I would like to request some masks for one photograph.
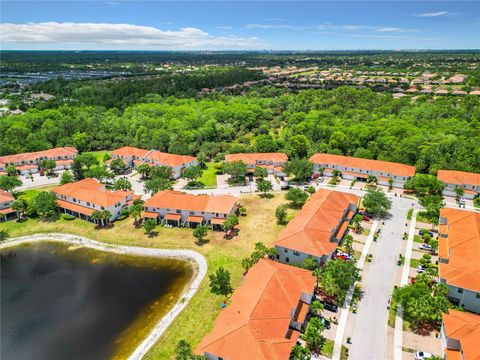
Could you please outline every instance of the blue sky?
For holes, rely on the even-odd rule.
[[[480,49],[480,1],[318,1],[300,2],[278,1],[216,1],[212,2],[196,1],[94,1],[3,1],[1,3],[1,49],[81,49],[182,50],[267,49],[280,50],[285,49],[300,50],[392,49]]]

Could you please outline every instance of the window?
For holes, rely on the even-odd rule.
[[[461,288],[459,288],[458,291],[458,293],[462,294],[463,293],[463,289]]]
[[[293,253],[295,256],[299,256],[301,254],[297,251],[293,251]]]
[[[479,299],[480,299],[480,293],[476,293],[476,298]]]
[[[194,212],[192,211],[189,212],[190,215],[194,215]]]
[[[289,260],[289,257],[286,257],[286,261],[288,264]]]
[[[101,205],[101,210],[105,210],[106,209],[102,206]]]
[[[90,204],[91,203],[87,202],[87,206],[90,206]]]
[[[284,251],[286,253],[288,253],[288,249],[285,248]]]
[[[179,214],[181,213],[181,210],[176,210],[176,213]]]
[[[276,259],[278,260],[279,259],[279,255],[277,253],[276,255]],[[477,294],[478,297],[480,294]]]

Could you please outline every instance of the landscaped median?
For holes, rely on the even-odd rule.
[[[196,245],[191,229],[183,228],[167,228],[159,226],[155,229],[158,234],[152,237],[146,234],[142,228],[134,228],[132,218],[114,222],[113,228],[96,230],[94,224],[79,219],[71,220],[60,219],[53,222],[44,222],[38,219],[30,219],[19,223],[12,221],[0,224],[0,230],[5,230],[10,238],[41,233],[67,233],[81,236],[107,244],[166,249],[178,249],[193,250],[203,255],[207,261],[209,274],[215,272],[219,267],[223,267],[230,272],[232,287],[238,286],[242,280],[244,270],[241,263],[242,259],[249,256],[254,249],[255,243],[260,242],[270,245],[276,238],[282,227],[276,224],[275,209],[280,205],[286,203],[283,194],[277,194],[270,199],[262,199],[257,195],[247,195],[239,197],[239,203],[246,207],[248,216],[240,216],[239,234],[230,240],[225,240],[222,232],[210,232],[207,238],[209,241],[201,246]],[[181,339],[186,339],[193,347],[210,330],[225,298],[211,293],[208,281],[204,280],[193,297],[147,354],[144,359],[168,359],[174,357],[176,344]]]

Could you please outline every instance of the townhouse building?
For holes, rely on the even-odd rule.
[[[266,168],[269,174],[273,174],[280,177],[285,176],[284,167],[288,160],[288,156],[284,153],[239,153],[235,154],[229,154],[225,155],[225,162],[241,161],[246,164],[247,168],[249,172],[253,172],[256,167],[258,166]]]
[[[451,208],[444,208],[440,210],[439,229],[439,274],[440,282],[446,284],[449,290],[448,296],[453,303],[471,312],[480,313],[480,262],[477,260],[480,253],[480,213]]]
[[[195,166],[199,164],[196,158],[191,156],[165,153],[153,149],[149,150],[126,146],[115,150],[111,154],[113,159],[120,158],[130,167],[135,167],[143,164],[147,164],[153,166],[166,166],[171,168],[172,172],[172,177],[176,179],[180,177],[183,169],[191,166]]]
[[[194,353],[210,360],[218,360],[223,359],[234,360],[257,359],[255,360],[289,359],[290,354],[299,337],[299,330],[303,328],[314,292],[315,279],[312,275],[311,271],[278,263],[270,260],[262,259],[247,272],[242,284],[234,292],[227,307],[223,309],[215,321],[212,331],[203,338]]]
[[[130,191],[116,190],[109,190],[95,179],[87,178],[77,182],[64,184],[52,190],[57,199],[57,205],[60,211],[88,221],[95,222],[92,215],[95,210],[102,211],[109,211],[111,215],[108,221],[114,221],[121,213],[121,211],[131,205],[135,199],[140,198]]]
[[[313,163],[313,168],[314,174],[322,174],[325,176],[333,176],[334,170],[340,171],[343,179],[359,181],[367,181],[368,177],[372,176],[376,178],[379,185],[389,186],[391,181],[391,185],[396,188],[403,188],[405,182],[414,176],[416,167],[398,163],[345,156],[330,154],[319,153],[314,155],[310,158],[310,162]]]
[[[55,161],[56,165],[55,170],[60,170],[69,169],[73,160],[78,153],[77,149],[70,147],[60,147],[42,151],[17,154],[2,156],[0,158],[0,173],[5,172],[7,166],[12,165],[16,167],[19,172],[23,175],[31,173],[37,173],[41,161],[47,159]]]
[[[455,197],[456,195],[455,189],[463,189],[464,193],[464,197],[468,199],[472,199],[476,197],[480,194],[480,174],[460,171],[448,170],[439,170],[437,174],[438,179],[445,183],[445,188],[442,193],[446,196],[451,196]]]
[[[360,198],[356,195],[324,189],[319,189],[307,202],[297,214],[280,233],[274,245],[277,252],[276,259],[283,263],[301,266],[304,260],[309,257],[314,259],[320,265],[326,263],[332,256],[337,246],[343,238],[350,222],[357,210],[357,205]]]
[[[479,341],[480,337],[480,316],[478,315],[466,312],[450,309],[448,314],[442,314],[441,341],[445,359],[448,360],[461,360],[480,359],[480,345]]]
[[[9,192],[0,189],[0,221],[6,221],[15,217],[14,214],[15,216],[16,211],[12,209],[12,205],[15,200],[14,196]]]
[[[158,192],[144,203],[144,218],[152,218],[158,221],[165,222],[177,226],[186,225],[190,227],[194,227],[200,224],[208,225],[212,225],[214,229],[220,229],[223,224],[229,215],[235,214],[237,209],[236,198],[230,195],[194,195],[171,190]]]

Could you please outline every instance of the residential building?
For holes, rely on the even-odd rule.
[[[223,309],[215,321],[213,329],[209,334],[205,336],[195,350],[195,354],[201,355],[210,360],[226,359],[231,360],[288,360],[291,352],[299,337],[299,330],[304,326],[311,301],[314,293],[315,279],[311,271],[278,263],[270,260],[262,259],[249,270],[242,283],[234,292],[227,307]]]
[[[320,265],[326,263],[333,254],[337,246],[345,234],[349,223],[356,211],[359,197],[352,194],[324,189],[319,189],[307,202],[297,214],[294,219],[289,222],[285,229],[282,230],[274,244],[277,254],[276,259],[283,263],[301,265],[307,257],[313,258]]]
[[[235,214],[237,209],[236,198],[230,195],[196,195],[184,193],[177,191],[170,190],[158,192],[144,203],[144,218],[151,218],[177,226],[186,225],[192,227],[199,224],[212,225],[215,229],[219,229],[229,215]]]
[[[392,186],[398,188],[403,188],[405,182],[414,176],[415,170],[414,166],[391,162],[352,157],[330,154],[319,153],[312,156],[309,161],[313,163],[313,169],[315,174],[323,173],[326,176],[333,176],[333,171],[336,170],[340,171],[343,179],[361,181],[367,181],[368,177],[375,176],[379,185],[389,186],[389,181],[392,180]]]
[[[5,190],[0,189],[0,221],[6,221],[10,219],[8,218],[13,218],[16,211],[11,208],[12,204],[15,200],[14,196],[9,192],[3,191]]]
[[[41,161],[47,159],[56,161],[56,166],[54,170],[61,170],[70,168],[74,158],[78,153],[77,149],[70,147],[61,147],[42,151],[2,156],[0,158],[0,172],[5,171],[7,166],[11,165],[15,166],[22,175],[32,173],[37,173]]]
[[[447,360],[480,360],[480,316],[470,313],[451,309],[448,314],[442,314],[441,340],[445,358]]]
[[[247,169],[251,172],[253,172],[256,166],[265,167],[268,171],[268,173],[273,174],[277,176],[287,176],[283,169],[288,160],[288,156],[284,153],[239,153],[235,154],[229,154],[225,155],[225,162],[241,161],[247,165]]]
[[[468,199],[472,199],[479,195],[480,191],[480,174],[460,171],[448,170],[439,170],[437,174],[437,178],[443,182],[444,182],[446,186],[443,192],[444,195],[449,196],[456,196],[455,189],[459,188],[464,189],[464,197]]]
[[[91,217],[95,210],[102,211],[108,210],[111,215],[108,221],[114,221],[120,215],[121,211],[131,205],[134,199],[139,198],[130,191],[114,190],[107,190],[104,185],[94,179],[87,178],[77,182],[64,184],[52,190],[57,198],[57,205],[60,211],[89,221],[95,222]]]
[[[480,254],[480,213],[451,208],[444,208],[440,210],[439,229],[439,274],[440,282],[446,284],[449,290],[449,297],[453,303],[464,308],[466,310],[473,312],[480,313],[480,262],[478,261]]]
[[[113,151],[111,155],[113,159],[120,158],[124,160],[127,165],[131,167],[140,165],[141,164],[147,164],[153,166],[166,166],[171,168],[173,178],[179,178],[183,169],[192,166],[198,165],[198,162],[196,158],[191,156],[165,153],[155,150],[148,150],[126,146]]]

